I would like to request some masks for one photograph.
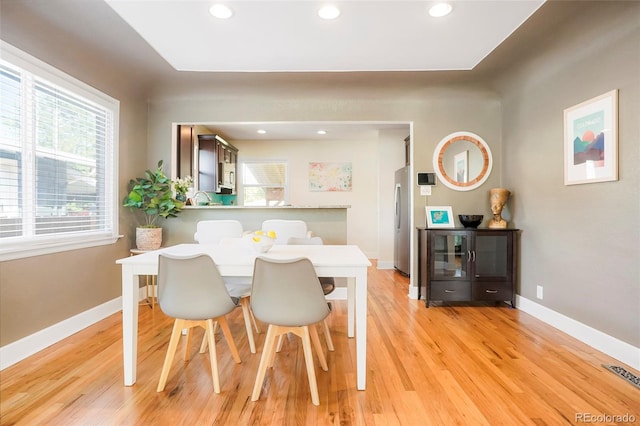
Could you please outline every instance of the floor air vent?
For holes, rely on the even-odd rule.
[[[609,365],[603,364],[603,366],[615,374],[637,387],[640,388],[640,377],[637,376],[624,368],[619,366]]]

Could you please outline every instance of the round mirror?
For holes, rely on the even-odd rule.
[[[478,135],[468,132],[455,132],[442,139],[436,147],[433,158],[433,166],[438,177],[445,186],[458,191],[467,191],[477,188],[485,182],[492,170],[492,157],[490,149],[486,142]]]

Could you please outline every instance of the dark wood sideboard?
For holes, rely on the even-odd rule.
[[[518,241],[519,229],[480,229],[466,228],[436,229],[418,228],[418,262],[419,298],[425,297],[426,308],[432,301],[457,302],[490,301],[507,301],[515,308],[515,290],[517,282],[518,250]]]

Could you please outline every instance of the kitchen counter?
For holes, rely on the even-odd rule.
[[[177,217],[164,220],[160,223],[163,229],[163,246],[194,242],[193,236],[195,232],[197,222],[201,220],[222,219],[235,219],[241,222],[245,231],[260,230],[263,220],[271,219],[302,220],[306,222],[309,230],[322,238],[325,244],[347,244],[347,213],[350,207],[349,205],[291,205],[271,207],[258,206],[208,205],[206,206],[186,206]]]
[[[347,209],[351,207],[350,205],[321,205],[317,206],[311,205],[294,205],[272,206],[269,207],[265,206],[251,206],[229,205],[201,205],[197,206],[185,206],[184,208],[185,210],[210,209],[266,209],[270,210],[277,209]]]

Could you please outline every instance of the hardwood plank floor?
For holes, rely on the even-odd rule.
[[[640,390],[602,367],[602,364],[622,364],[518,310],[506,307],[457,305],[426,308],[423,302],[408,299],[408,279],[393,271],[369,269],[369,295],[367,369],[367,391],[356,391],[354,340],[346,338],[346,301],[334,301],[329,321],[336,352],[328,352],[329,372],[322,371],[315,359],[320,401],[319,408],[311,404],[301,342],[291,335],[276,358],[274,369],[268,370],[259,402],[249,401],[266,333],[256,334],[257,354],[250,354],[240,307],[229,316],[229,323],[243,363],[235,364],[221,334],[216,336],[222,393],[214,394],[207,355],[198,354],[201,332],[192,340],[191,361],[184,363],[180,346],[164,392],[155,392],[173,323],[157,309],[140,306],[139,347],[137,383],[132,387],[123,386],[121,332],[121,314],[116,314],[1,372],[0,377],[0,424],[5,425],[176,425],[180,424],[325,425],[553,425],[587,423],[588,415],[595,423],[618,424],[640,423]]]

